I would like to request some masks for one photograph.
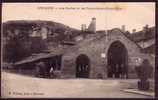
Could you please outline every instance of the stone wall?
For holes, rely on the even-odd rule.
[[[106,69],[107,63],[107,56],[108,50],[111,44],[116,41],[120,41],[126,48],[128,53],[128,66],[129,78],[135,78],[136,76],[135,69],[134,71],[135,63],[137,62],[133,61],[133,58],[139,58],[143,59],[146,58],[151,59],[149,55],[144,54],[140,53],[140,47],[135,43],[129,39],[118,29],[112,29],[108,35],[103,34],[99,34],[94,38],[93,39],[88,41],[84,41],[75,46],[72,47],[63,55],[62,60],[62,70],[61,70],[63,79],[64,78],[75,78],[76,76],[76,65],[75,63],[76,59],[80,54],[84,54],[88,56],[90,60],[90,77],[88,78],[97,78],[98,74],[100,74],[104,77],[102,78],[107,78],[107,67]],[[101,54],[105,54],[105,57],[101,57]]]

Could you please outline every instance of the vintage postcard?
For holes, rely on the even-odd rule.
[[[1,48],[2,54],[1,73],[2,77],[1,82],[1,94],[2,98],[154,98],[155,96],[155,77],[154,79],[155,71],[155,2],[128,2],[124,3],[118,2],[101,2],[85,3],[79,2],[81,3],[2,3],[2,15]]]

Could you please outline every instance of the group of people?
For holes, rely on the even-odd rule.
[[[54,70],[53,66],[48,66],[43,62],[39,62],[37,63],[36,64],[35,70],[36,72],[35,73],[37,77],[41,77],[54,78],[55,77]]]
[[[108,77],[113,78],[127,78],[127,73],[126,66],[123,64],[112,64],[114,65],[109,65],[108,68]]]

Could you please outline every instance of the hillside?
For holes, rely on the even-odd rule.
[[[20,34],[22,32],[30,33],[30,30],[31,32],[33,28],[40,28],[45,26],[46,27],[50,30],[51,30],[52,33],[56,33],[60,34],[61,37],[63,33],[67,30],[71,31],[73,36],[75,36],[79,34],[80,34],[80,30],[75,29],[63,24],[51,21],[37,20],[15,20],[11,21],[8,21],[3,23],[3,35],[6,36],[7,36],[7,32],[9,29],[12,33],[14,29],[20,30]]]
[[[8,62],[15,62],[29,56],[33,53],[39,53],[43,51],[44,50],[49,49],[47,48],[53,45],[51,43],[49,46],[49,41],[53,42],[56,47],[58,45],[55,45],[66,39],[65,31],[67,31],[71,32],[71,36],[72,38],[80,34],[81,33],[80,30],[75,29],[63,24],[51,21],[33,20],[15,20],[13,21],[8,21],[3,23],[3,45],[3,59]],[[32,38],[31,35],[34,31],[34,29],[39,30],[43,29],[41,28],[43,27],[47,28],[49,35],[46,41],[39,38]],[[37,31],[37,33],[40,33],[40,31]],[[54,36],[55,33],[55,38]]]

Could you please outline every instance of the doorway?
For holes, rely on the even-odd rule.
[[[128,67],[127,69],[128,65],[128,55],[126,47],[125,48],[124,44],[119,41],[114,41],[116,42],[113,42],[110,46],[108,50],[108,56],[107,61],[108,65],[107,70],[107,76],[110,78],[128,78],[128,69],[127,71]]]
[[[81,78],[88,78],[89,76],[90,65],[90,61],[87,55],[83,54],[81,54],[77,57],[76,62],[76,77]]]

